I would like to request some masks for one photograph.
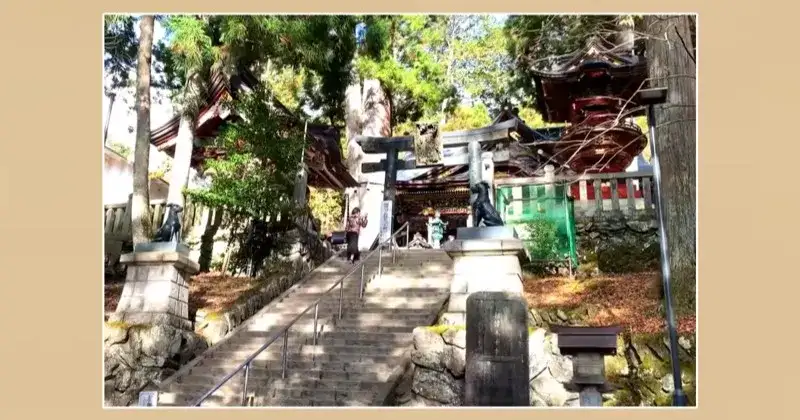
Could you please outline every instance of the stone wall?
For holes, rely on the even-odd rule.
[[[466,329],[462,326],[436,326],[432,327],[420,327],[414,330],[414,349],[412,353],[413,367],[396,388],[390,404],[396,406],[420,407],[429,406],[463,406],[466,356]],[[672,381],[669,352],[665,335],[624,335],[618,339],[618,355],[605,357],[606,373],[610,386],[603,398],[605,406],[662,406],[670,404]],[[557,343],[557,336],[542,328],[532,327],[529,342],[529,369],[531,406],[579,406],[577,389],[572,383],[573,369],[572,356],[561,356]],[[695,404],[695,342],[693,337],[683,336],[679,340],[684,388],[691,404]]]
[[[204,351],[207,347],[204,339],[193,332],[182,330],[166,325],[129,325],[122,322],[109,322],[104,325],[104,362],[105,406],[128,406],[137,402],[139,392],[152,383],[157,383],[174,373],[178,368]]]
[[[209,345],[213,345],[221,340],[254,314],[300,281],[316,267],[324,262],[333,255],[332,251],[321,244],[310,245],[305,241],[298,241],[290,247],[286,256],[274,262],[272,267],[267,267],[263,270],[264,286],[247,296],[242,297],[241,301],[225,312],[212,314],[199,308],[196,314],[194,328],[197,333],[203,336]]]
[[[458,327],[417,327],[413,333],[414,348],[411,354],[413,366],[395,389],[394,395],[391,399],[391,405],[413,407],[442,406],[463,406],[464,390],[464,380],[466,360],[466,330]]]
[[[615,273],[657,270],[659,258],[658,225],[654,211],[638,211],[630,214],[626,214],[619,212],[602,212],[599,216],[576,218],[576,227],[579,263],[579,274],[586,276],[602,273]]]
[[[265,270],[271,272],[263,287],[249,295],[241,297],[242,301],[223,313],[208,313],[199,309],[194,322],[195,332],[177,329],[167,325],[129,325],[123,322],[107,322],[104,331],[104,356],[105,406],[126,406],[137,403],[139,393],[151,383],[155,385],[172,375],[181,367],[202,353],[210,346],[221,340],[258,311],[296,284],[318,265],[330,257],[333,252],[319,244],[312,244],[307,241],[297,241],[277,264],[283,269]]]

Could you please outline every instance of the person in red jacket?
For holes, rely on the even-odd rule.
[[[353,264],[360,259],[360,253],[358,245],[359,237],[361,228],[366,227],[368,222],[366,212],[362,218],[360,208],[356,207],[351,212],[350,218],[349,216],[346,227],[347,253],[347,257]]]

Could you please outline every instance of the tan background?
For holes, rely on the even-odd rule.
[[[223,1],[136,1],[125,7],[102,1],[0,1],[0,81],[2,88],[0,123],[0,417],[9,419],[38,418],[169,418],[205,419],[222,417],[221,411],[152,410],[147,413],[102,409],[102,230],[101,179],[102,11],[207,11],[276,12],[269,2]],[[408,0],[369,8],[391,10],[396,3],[409,12],[435,7],[441,11],[517,11],[556,12],[573,11],[699,12],[699,148],[700,316],[699,408],[676,413],[668,409],[636,410],[503,410],[508,418],[723,418],[764,419],[789,418],[789,403],[795,403],[793,357],[796,328],[779,337],[779,324],[798,319],[797,290],[797,198],[794,175],[797,117],[792,95],[797,96],[796,46],[780,45],[796,37],[797,15],[771,6],[770,2],[695,2],[605,1],[501,2]],[[434,419],[457,413],[392,411],[379,409],[343,411],[283,409],[280,417],[370,419],[375,417]],[[306,0],[284,3],[307,12],[362,12],[377,1],[318,1],[320,7]],[[240,409],[232,418],[262,418],[276,413]],[[493,415],[485,410],[463,410],[456,415],[476,419]]]

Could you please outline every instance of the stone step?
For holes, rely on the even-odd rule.
[[[388,379],[389,373],[379,376],[375,375],[371,376],[354,374],[349,377],[344,378],[340,376],[319,376],[327,371],[314,371],[319,373],[312,374],[308,371],[288,373],[284,380],[279,369],[251,369],[248,375],[248,391],[255,391],[261,394],[260,390],[289,389],[303,388],[311,389],[351,391],[369,391],[379,386]],[[224,378],[225,374],[215,374],[218,370],[205,372],[201,371],[192,376],[191,380],[181,383],[184,392],[192,394],[205,392],[212,386]],[[241,373],[230,379],[230,383],[244,381]]]
[[[323,334],[319,335],[317,346],[333,346],[337,348],[367,346],[371,348],[379,349],[388,351],[399,346],[405,346],[412,341],[407,334],[397,334],[396,338],[388,339],[378,336],[368,337],[370,336],[357,336],[345,334]],[[217,351],[232,352],[246,354],[252,354],[259,350],[267,341],[259,337],[255,337],[249,340],[242,340],[233,345],[226,347],[221,347],[214,352],[208,354],[208,358],[219,358]],[[304,348],[313,347],[313,337],[305,337],[301,338],[290,339],[287,347],[290,352],[298,352]],[[283,340],[279,340],[271,344],[263,351],[274,352],[282,352],[283,348]]]
[[[369,403],[356,400],[341,400],[337,401],[314,398],[296,399],[282,399],[279,401],[272,400],[256,397],[253,404],[250,406],[257,407],[330,407],[353,406],[369,406]],[[202,407],[214,408],[215,407],[237,407],[241,405],[240,400],[241,396],[236,397],[228,396],[224,397],[213,395],[203,402]],[[160,396],[159,405],[165,407],[179,407],[187,405],[185,404],[177,404],[166,402],[170,398],[167,394]]]
[[[373,339],[366,338],[341,338],[335,334],[325,334],[318,341],[318,345],[323,346],[368,346],[378,348],[383,348],[388,347],[395,348],[399,346],[409,346],[412,342],[412,337],[408,334],[398,334],[399,338],[392,340],[381,339],[377,338]],[[340,337],[348,337],[348,335],[344,334]]]
[[[356,312],[346,315],[340,320],[336,321],[335,325],[348,325],[357,324],[366,327],[374,325],[377,326],[399,326],[411,324],[425,324],[430,322],[431,314],[425,314],[396,315],[389,313],[365,313]]]
[[[186,405],[210,389],[302,313],[309,308],[289,330],[286,379],[282,378],[283,336],[278,336],[270,346],[255,358],[249,372],[248,393],[253,406],[366,406],[372,404],[394,372],[411,351],[413,338],[412,332],[415,327],[428,324],[448,296],[452,274],[452,261],[443,250],[398,250],[394,265],[389,251],[385,250],[382,257],[382,275],[377,275],[378,257],[374,255],[364,263],[364,297],[359,298],[361,269],[357,268],[344,282],[344,299],[341,303],[343,319],[338,319],[340,290],[336,288],[325,294],[343,275],[353,270],[353,265],[342,259],[333,261],[310,275],[304,283],[279,300],[275,300],[262,309],[247,326],[237,331],[229,340],[208,350],[202,359],[161,394],[159,405]],[[205,402],[202,406],[240,406],[243,376],[240,372]],[[317,329],[318,341],[313,346],[314,303],[319,300]]]
[[[280,387],[274,388],[269,384],[259,384],[248,381],[247,392],[251,395],[255,394],[261,399],[274,404],[285,399],[296,399],[341,400],[353,400],[370,401],[376,396],[372,390],[350,389],[344,390],[340,389],[320,388],[299,385],[295,387]],[[240,404],[243,387],[243,380],[231,380],[216,391],[211,396],[228,397],[226,403],[236,405]],[[182,388],[183,395],[192,396],[183,401],[191,401],[201,396],[210,389],[207,385],[185,384]]]
[[[351,323],[347,324],[343,324],[335,325],[326,329],[327,330],[326,334],[337,333],[358,333],[367,330],[371,332],[382,333],[408,333],[412,332],[414,328],[421,325],[385,326],[387,325],[377,326],[374,325],[370,326],[364,326],[357,323]]]
[[[437,296],[431,297],[390,297],[380,298],[373,296],[365,296],[364,300],[358,299],[346,300],[342,302],[343,310],[348,309],[356,309],[362,312],[389,311],[400,311],[427,310],[439,302],[442,298]],[[324,313],[338,313],[339,302],[338,301],[321,303],[318,310],[320,315]],[[276,310],[289,309],[289,304],[276,307]]]
[[[343,364],[328,364],[326,365],[310,365],[306,368],[301,369],[297,368],[287,369],[286,380],[291,381],[307,381],[311,379],[326,382],[321,386],[326,387],[328,382],[386,382],[394,369],[394,365],[382,364],[364,364],[358,369],[349,371],[345,370]],[[282,370],[277,366],[269,366],[265,367],[254,364],[249,373],[249,380],[262,381],[271,379],[276,380],[281,380]],[[204,378],[207,384],[215,384],[235,368],[226,368],[206,367],[204,368],[193,369],[193,377]],[[353,364],[347,366],[352,369]],[[230,380],[239,380],[235,378]]]
[[[288,361],[310,361],[323,363],[328,362],[384,362],[392,360],[403,353],[406,349],[396,349],[389,352],[378,353],[377,351],[349,351],[345,353],[337,353],[323,349],[316,349],[311,346],[291,351],[287,354]],[[253,354],[251,351],[243,351],[225,351],[215,352],[214,357],[205,361],[204,366],[229,366],[236,367]],[[264,351],[254,358],[254,362],[282,362],[282,351],[275,350],[273,351]],[[213,362],[220,360],[219,365]],[[230,360],[232,363],[225,362]]]
[[[411,340],[413,336],[412,332],[386,333],[371,331],[359,331],[353,332],[338,330],[333,325],[330,330],[323,333],[320,337],[320,341],[331,340],[335,341],[342,340],[369,341],[394,342],[401,342],[404,340]]]
[[[326,375],[335,376],[333,372],[339,372],[345,379],[351,375],[369,375],[373,372],[380,372],[388,374],[399,362],[402,358],[392,358],[381,361],[333,361],[315,360],[309,359],[289,360],[287,364],[287,377],[305,374],[304,372],[326,372]],[[191,371],[210,376],[214,376],[220,380],[239,366],[241,362],[219,360],[217,364],[197,367]],[[260,370],[266,370],[279,373],[275,377],[280,376],[282,366],[280,361],[263,361],[255,360],[252,365],[253,371]]]
[[[433,287],[427,286],[417,287],[410,285],[397,284],[397,288],[387,288],[383,289],[377,288],[373,288],[371,284],[365,291],[365,297],[374,296],[399,297],[422,297],[445,296],[449,295],[449,285],[446,287]]]

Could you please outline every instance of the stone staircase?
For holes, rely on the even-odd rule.
[[[363,298],[359,298],[360,269],[344,282],[341,320],[337,318],[339,307],[339,287],[332,291],[320,302],[317,345],[313,345],[313,308],[295,323],[288,336],[286,378],[281,378],[283,338],[279,338],[254,360],[248,376],[246,406],[381,406],[410,362],[413,328],[434,323],[448,296],[452,274],[452,260],[442,250],[397,250],[395,264],[391,263],[391,251],[383,250],[383,276],[377,276],[378,252],[364,263],[366,288]],[[342,259],[334,258],[310,274],[307,279],[265,307],[226,338],[162,383],[159,392],[159,406],[187,406],[210,389],[301,313],[353,266]],[[239,373],[203,402],[202,406],[238,406],[242,404],[243,373]]]

